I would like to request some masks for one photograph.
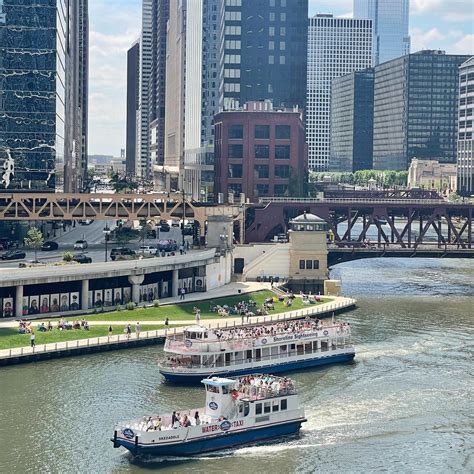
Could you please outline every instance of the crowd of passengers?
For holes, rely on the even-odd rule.
[[[270,375],[258,375],[254,376],[250,375],[239,379],[237,389],[233,390],[232,393],[233,398],[237,398],[241,395],[244,397],[249,397],[250,399],[263,398],[288,394],[295,391],[294,381],[285,377],[283,378],[276,378]]]
[[[264,337],[271,337],[283,334],[292,334],[311,331],[322,330],[325,326],[321,320],[306,318],[305,320],[291,321],[283,321],[276,324],[264,326],[232,328],[232,329],[224,331],[218,330],[214,330],[215,335],[222,341],[244,339],[254,339]],[[346,332],[350,326],[348,323],[338,323],[338,329],[340,333]],[[328,326],[332,326],[331,322]]]
[[[199,411],[195,411],[194,415],[184,413],[180,414],[179,412],[173,411],[171,417],[152,416],[144,417],[142,422],[138,425],[138,429],[145,431],[155,431],[168,430],[180,428],[186,428],[192,426],[198,426],[202,424],[199,413]]]

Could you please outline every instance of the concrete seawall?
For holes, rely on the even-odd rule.
[[[0,350],[0,366],[3,366],[61,358],[115,350],[128,349],[160,344],[164,343],[167,334],[181,334],[183,327],[172,329],[141,332],[139,338],[135,332],[129,336],[123,334],[39,345],[34,348],[29,347]],[[210,328],[223,328],[264,324],[281,321],[311,317],[325,318],[348,311],[356,307],[356,300],[352,298],[345,298],[339,297],[335,301],[295,311],[260,317],[255,317],[249,322],[242,323],[242,318],[234,318],[210,320],[202,320],[201,324]],[[188,324],[194,324],[191,319]]]

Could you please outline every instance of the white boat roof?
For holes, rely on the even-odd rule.
[[[218,377],[213,377],[211,378],[202,380],[201,383],[213,386],[217,386],[217,387],[236,384],[235,383],[236,381],[231,379]]]
[[[193,326],[186,327],[185,330],[187,332],[207,332],[207,328],[206,328],[202,326],[197,325],[193,325]]]

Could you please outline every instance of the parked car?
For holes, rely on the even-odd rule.
[[[141,255],[148,256],[152,256],[156,254],[157,248],[153,246],[149,246],[145,245],[144,246],[140,246],[138,252]]]
[[[88,225],[92,224],[93,220],[89,219],[84,219],[86,220],[80,220],[78,221],[80,225]]]
[[[125,248],[113,248],[111,251],[110,256],[111,260],[115,261],[116,260],[123,260],[132,259],[136,257],[136,252],[129,248],[123,247]]]
[[[73,249],[86,249],[88,248],[88,244],[86,240],[79,240],[75,242],[73,247],[75,248]]]
[[[186,236],[190,236],[194,235],[194,226],[191,224],[187,224],[184,226],[183,233]]]
[[[72,260],[81,264],[85,264],[92,263],[92,258],[84,254],[75,254]]]
[[[0,256],[1,260],[16,260],[25,259],[27,254],[23,251],[15,250],[11,250]]]
[[[169,232],[170,230],[170,225],[166,222],[160,224],[160,231],[163,232]]]
[[[155,229],[148,229],[147,232],[147,238],[151,239],[155,239],[157,238],[157,234]]]
[[[175,227],[180,227],[180,220],[178,219],[173,219],[172,222],[172,226]]]
[[[44,242],[41,248],[42,251],[53,251],[58,249],[59,248],[59,244],[57,242],[51,241],[46,241],[48,242]]]

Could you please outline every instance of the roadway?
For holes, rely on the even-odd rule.
[[[78,224],[74,227],[67,228],[66,231],[57,231],[58,236],[47,238],[45,235],[45,240],[56,241],[59,245],[59,249],[51,252],[38,251],[38,259],[40,262],[49,263],[61,261],[65,252],[70,252],[74,254],[83,253],[92,258],[93,263],[105,262],[105,238],[103,230],[106,223],[111,230],[117,225],[115,220],[108,221],[94,221],[89,225],[80,225]],[[107,249],[108,254],[107,259],[109,259],[111,249],[115,247],[125,246],[137,251],[141,245],[157,245],[159,240],[176,240],[178,244],[182,242],[181,229],[178,227],[171,227],[169,232],[160,232],[159,239],[148,239],[121,244],[112,241],[108,242]],[[0,269],[5,268],[18,268],[20,262],[34,261],[34,251],[19,248],[26,251],[26,260],[4,261],[0,261]],[[76,250],[72,247],[77,240],[86,240],[89,247],[85,250]],[[192,243],[192,236],[185,236],[186,242]]]

